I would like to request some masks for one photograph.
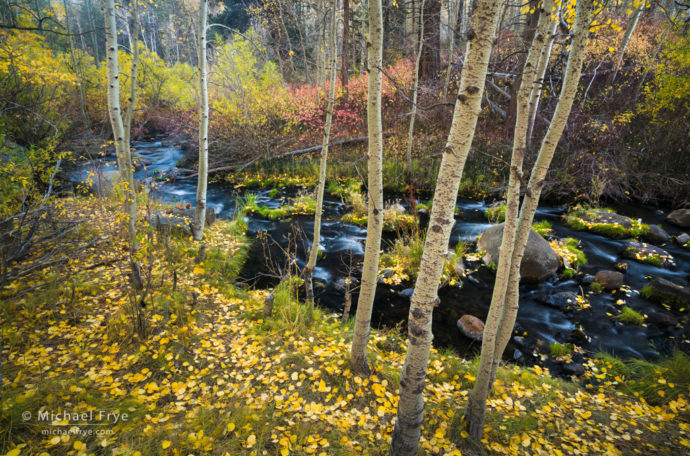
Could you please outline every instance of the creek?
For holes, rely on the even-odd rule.
[[[506,351],[506,358],[525,364],[541,363],[557,371],[559,366],[546,356],[550,342],[575,343],[590,352],[605,351],[624,358],[654,359],[677,348],[687,351],[690,345],[687,323],[687,312],[666,309],[641,297],[638,291],[654,277],[661,277],[686,285],[690,279],[690,252],[670,242],[662,246],[675,258],[676,266],[667,269],[626,259],[629,267],[624,280],[629,289],[590,295],[577,279],[604,269],[613,269],[616,262],[622,261],[623,240],[614,240],[594,233],[574,230],[564,225],[561,218],[567,208],[541,206],[534,221],[549,220],[557,238],[573,237],[580,240],[588,261],[573,280],[560,279],[555,275],[542,283],[520,285],[520,306],[513,340]],[[319,304],[339,313],[344,301],[344,278],[349,274],[357,277],[364,251],[366,229],[339,221],[348,208],[338,198],[327,195],[325,199],[320,256],[314,274],[316,299]],[[249,235],[255,238],[242,277],[257,287],[276,286],[275,267],[286,264],[286,251],[291,251],[297,266],[303,267],[313,233],[313,216],[304,215],[281,221],[274,221],[248,216]],[[459,286],[446,286],[439,290],[440,303],[434,312],[433,329],[435,346],[454,349],[461,355],[470,356],[478,352],[480,344],[461,335],[455,322],[466,313],[485,320],[491,296],[494,277],[492,270],[478,263],[466,265],[476,271]],[[151,182],[155,176],[170,175],[185,154],[180,147],[164,139],[133,144],[145,165],[137,167],[134,177],[141,182]],[[378,283],[372,323],[374,327],[399,327],[404,330],[409,308],[410,283],[394,286]],[[282,189],[277,195],[267,190],[239,190],[226,185],[209,184],[207,202],[221,218],[232,217],[239,197],[250,192],[257,195],[257,204],[272,207],[280,207],[295,191]],[[490,226],[484,213],[490,204],[485,201],[457,200],[459,211],[451,240],[451,246],[460,241],[473,241]],[[155,195],[166,202],[195,203],[196,179],[170,180],[156,182]],[[647,324],[640,326],[618,322],[614,317],[622,306],[621,302],[643,314],[661,312],[668,314],[678,324],[672,325]],[[653,207],[621,206],[614,208],[620,213],[650,224],[658,224],[672,236],[683,230],[665,222],[665,211]],[[578,295],[586,295],[589,308],[568,311],[546,305],[536,298],[561,291],[570,291]],[[70,173],[70,181],[80,182],[97,167],[104,171],[116,169],[114,157],[107,157],[82,166]],[[386,233],[382,248],[387,249],[395,238]],[[353,292],[351,316],[355,311],[358,295]],[[577,354],[574,362],[583,360]]]

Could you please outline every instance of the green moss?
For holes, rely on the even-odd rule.
[[[564,269],[562,273],[562,276],[566,279],[572,279],[572,278],[574,275],[574,271],[571,269]]]
[[[274,198],[280,194],[280,190],[276,188],[274,188],[269,191],[269,196],[272,198]]]
[[[598,282],[595,281],[591,283],[589,287],[589,290],[594,293],[597,294],[601,293],[603,290],[603,289],[602,285]]]
[[[625,306],[621,309],[621,313],[615,318],[619,321],[625,323],[637,325],[641,325],[645,322],[645,317],[633,309],[627,306]]]
[[[303,196],[296,198],[286,205],[276,208],[270,208],[266,206],[259,206],[256,202],[256,195],[247,197],[240,205],[243,212],[246,213],[256,214],[272,220],[278,220],[297,215],[306,215],[315,214],[316,202],[312,197]]]
[[[640,295],[644,298],[650,301],[656,302],[662,304],[667,304],[674,307],[679,308],[687,308],[686,303],[679,297],[673,294],[669,293],[665,293],[655,288],[650,285],[645,285],[640,291]]]
[[[558,343],[554,342],[549,345],[549,352],[552,357],[556,358],[572,354],[573,350],[572,346]]]

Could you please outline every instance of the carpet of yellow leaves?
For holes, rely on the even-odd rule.
[[[64,455],[108,454],[119,455],[306,455],[387,454],[397,408],[399,373],[404,360],[405,336],[396,332],[373,331],[370,350],[375,357],[373,374],[366,379],[350,372],[348,356],[352,322],[342,326],[336,316],[316,312],[317,319],[307,328],[299,328],[290,321],[268,323],[261,312],[267,291],[246,291],[208,279],[208,265],[194,265],[195,246],[183,239],[175,292],[163,253],[152,255],[151,266],[155,287],[147,301],[148,338],[141,340],[132,332],[126,296],[126,266],[114,264],[86,270],[78,278],[76,298],[70,299],[71,284],[58,284],[56,288],[5,302],[2,323],[3,374],[0,437],[0,453]],[[688,418],[690,410],[685,394],[659,407],[617,391],[608,373],[592,363],[588,388],[554,379],[538,367],[529,369],[507,366],[502,368],[490,401],[484,442],[490,454],[684,454],[690,446]],[[461,454],[464,449],[458,422],[475,377],[476,363],[434,350],[429,364],[425,416],[421,445],[424,454]],[[128,417],[106,427],[112,434],[91,436],[79,432],[91,429],[86,421],[39,422],[21,419],[26,410],[35,416],[43,410],[79,412],[99,411],[127,413]],[[209,251],[217,246],[233,251],[240,240],[229,237],[222,221],[207,230]],[[118,237],[100,254],[116,258],[125,247]],[[46,435],[41,431],[59,428],[72,434]],[[98,229],[97,210],[81,214],[93,217],[92,229]]]

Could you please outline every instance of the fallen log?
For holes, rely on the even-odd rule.
[[[258,161],[268,161],[296,156],[319,151],[322,149],[323,145],[317,145],[306,148],[294,150],[267,157],[260,157],[253,159],[241,164],[231,165],[214,168],[208,170],[209,174],[222,171],[239,170],[246,168],[249,165]],[[332,142],[328,145],[331,147],[341,145],[348,145],[362,143],[368,141],[368,136],[361,136],[359,137],[349,138]],[[187,176],[176,178],[179,180],[189,179],[198,176],[198,172],[196,172]],[[383,135],[385,137],[391,136],[393,133],[388,132]]]

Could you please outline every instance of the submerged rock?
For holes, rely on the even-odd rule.
[[[690,243],[690,236],[686,233],[682,233],[675,237],[675,239],[676,243],[681,246],[685,246],[689,241]]]
[[[595,277],[595,281],[602,285],[603,288],[610,290],[619,289],[624,283],[624,277],[622,273],[617,271],[603,270],[596,273]]]
[[[684,228],[690,228],[690,208],[681,208],[683,209],[678,209],[671,212],[667,217],[667,219],[669,222]]]
[[[624,247],[623,256],[637,261],[665,268],[670,268],[676,264],[672,255],[663,249],[643,242],[631,241],[629,240],[624,243]]]
[[[461,333],[467,337],[474,340],[481,341],[482,339],[484,327],[485,326],[483,321],[476,317],[471,315],[464,315],[457,321],[457,325]]]
[[[521,265],[521,279],[528,281],[542,281],[551,276],[558,270],[559,264],[559,258],[549,243],[536,232],[532,229],[530,232]],[[493,263],[498,265],[499,257],[499,251],[503,233],[504,223],[492,226],[481,235],[476,247],[487,252],[483,261],[487,264]]]
[[[647,315],[646,322],[660,326],[673,326],[677,325],[678,321],[673,315],[665,312],[648,312]]]

